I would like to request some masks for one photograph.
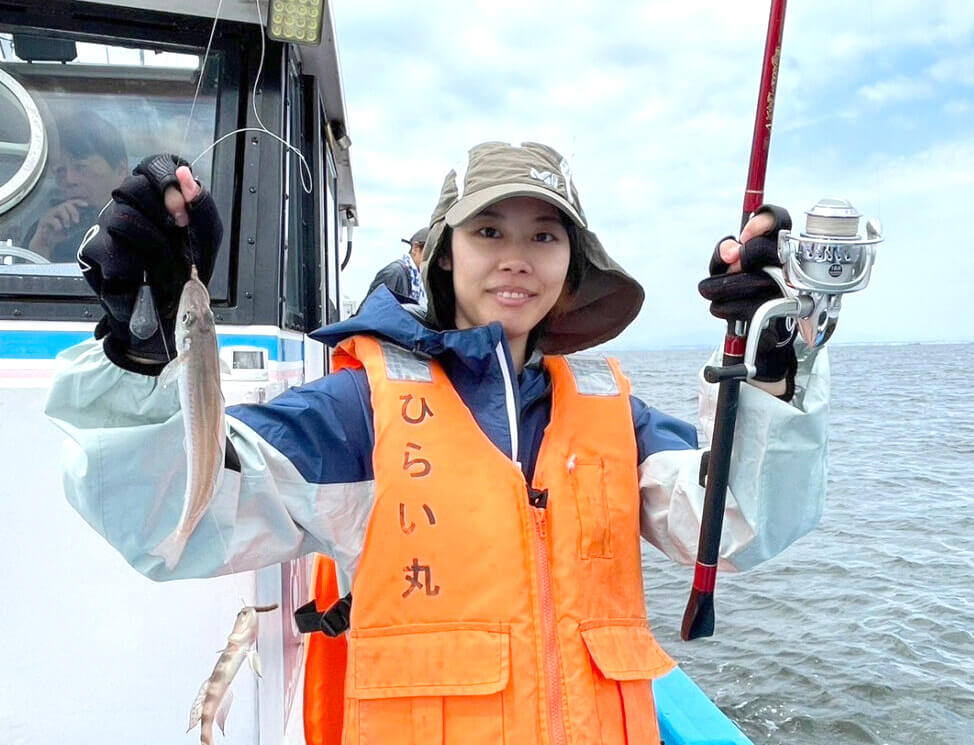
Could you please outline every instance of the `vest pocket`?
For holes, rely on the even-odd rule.
[[[591,658],[595,672],[596,703],[604,743],[623,743],[631,745],[659,742],[659,733],[651,682],[674,668],[676,664],[658,644],[644,621],[639,619],[597,620],[584,622],[580,627],[580,633]]]
[[[348,729],[345,743],[359,745],[489,745],[504,743],[502,693],[507,686],[510,674],[510,631],[505,625],[485,623],[447,624],[443,623],[360,630],[349,641],[346,695],[354,701],[358,716]]]
[[[610,541],[610,518],[604,480],[604,468],[602,460],[597,458],[578,458],[572,461],[572,473],[580,530],[579,556],[583,559],[596,558],[612,558]]]

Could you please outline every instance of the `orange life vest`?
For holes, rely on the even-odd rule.
[[[344,742],[348,745],[424,745],[455,744],[641,745],[660,742],[650,682],[675,665],[655,641],[646,622],[639,544],[640,504],[628,382],[615,361],[545,358],[552,385],[551,412],[530,491],[518,463],[496,448],[476,423],[439,364],[367,336],[344,341],[334,353],[335,368],[363,366],[369,378],[374,414],[375,502],[354,584],[345,687]],[[546,492],[548,504],[543,510],[528,503]]]

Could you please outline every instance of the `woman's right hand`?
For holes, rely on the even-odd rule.
[[[187,163],[172,155],[155,155],[144,159],[112,194],[112,200],[80,248],[78,258],[84,276],[95,291],[106,314],[96,330],[96,338],[106,337],[105,352],[114,363],[124,368],[145,374],[158,374],[172,356],[174,319],[183,285],[190,276],[190,265],[195,263],[200,278],[205,284],[211,276],[222,236],[222,223],[211,195],[194,180]],[[161,323],[160,328],[148,340],[141,340],[129,333],[129,324],[139,288],[148,283]]]

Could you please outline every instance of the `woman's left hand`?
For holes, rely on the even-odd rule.
[[[710,276],[700,282],[698,287],[702,296],[710,301],[710,310],[713,315],[726,320],[749,322],[759,307],[766,301],[783,296],[779,286],[762,268],[769,266],[781,266],[777,251],[777,238],[779,230],[792,228],[791,218],[786,209],[772,205],[762,205],[746,224],[738,241],[731,236],[720,240],[715,248],[710,264]],[[793,343],[795,334],[793,326],[784,319],[778,319],[762,332],[758,348],[755,381],[771,385],[760,386],[780,397],[790,399],[794,389],[794,376],[797,366]]]
[[[738,241],[730,236],[720,241],[716,250],[716,257],[727,266],[726,273],[734,273],[742,271],[740,258],[743,246],[754,238],[774,236],[775,241],[778,231],[791,228],[791,220],[786,210],[772,205],[765,205],[761,208],[770,211],[755,213],[745,225]],[[777,215],[769,210],[780,210],[782,214]],[[711,274],[715,273],[712,265]]]

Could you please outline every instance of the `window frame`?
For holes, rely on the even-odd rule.
[[[321,266],[317,225],[319,218],[315,201],[315,188],[321,188],[318,174],[314,123],[315,101],[314,77],[302,74],[300,63],[293,50],[289,54],[287,78],[287,100],[285,109],[288,125],[288,141],[304,155],[311,173],[312,193],[308,194],[303,188],[302,165],[296,154],[291,151],[285,153],[285,169],[287,189],[283,246],[283,289],[282,328],[306,332],[315,330],[321,324],[321,308],[317,298],[321,277]]]

